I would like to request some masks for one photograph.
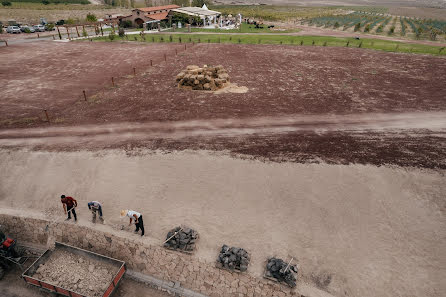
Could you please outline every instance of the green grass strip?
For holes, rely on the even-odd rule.
[[[446,55],[446,47],[416,44],[393,41],[376,39],[365,39],[357,40],[353,38],[344,38],[325,36],[301,36],[279,35],[262,35],[256,34],[248,35],[226,34],[164,34],[154,33],[145,35],[144,41],[139,34],[129,35],[126,37],[115,36],[114,42],[121,41],[156,42],[157,43],[163,42],[188,43],[192,42],[199,43],[221,43],[244,44],[277,44],[303,46],[319,46],[364,48],[389,52],[410,53],[421,54],[438,55],[442,56]],[[110,42],[109,36],[92,38],[95,41],[105,41]]]

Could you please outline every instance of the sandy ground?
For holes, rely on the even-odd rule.
[[[3,209],[11,208],[25,212],[37,211],[52,214],[51,219],[63,219],[59,197],[62,193],[74,196],[79,202],[79,224],[89,224],[90,214],[85,204],[92,199],[103,201],[106,224],[97,227],[117,230],[123,222],[119,218],[119,209],[134,209],[144,214],[147,237],[143,238],[130,232],[124,234],[152,243],[161,243],[169,229],[184,223],[197,230],[201,237],[195,257],[214,262],[222,243],[244,248],[253,255],[249,272],[260,277],[267,256],[287,257],[293,256],[298,260],[303,276],[299,284],[300,289],[307,283],[321,286],[325,278],[331,277],[331,282],[325,289],[337,296],[440,296],[445,289],[445,205],[444,195],[446,191],[444,172],[355,165],[347,166],[316,165],[285,163],[266,163],[233,159],[220,154],[194,153],[178,153],[168,154],[145,152],[132,156],[117,151],[57,153],[16,151],[2,150],[0,154],[0,205]],[[28,186],[17,187],[17,183]]]

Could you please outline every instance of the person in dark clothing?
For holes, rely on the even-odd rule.
[[[77,207],[77,202],[74,198],[70,197],[66,197],[65,195],[61,195],[61,202],[62,202],[65,214],[69,213],[68,214],[68,216],[66,220],[70,220],[71,218],[71,212],[73,213],[74,219],[76,222],[77,220],[77,216],[75,211],[75,207]]]

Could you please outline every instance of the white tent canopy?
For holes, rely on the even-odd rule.
[[[206,9],[198,7],[180,7],[182,8],[172,9],[171,11],[179,13],[181,13],[193,16],[197,16],[201,18],[208,17],[215,17],[219,15],[221,15],[221,13],[216,11],[210,10],[206,8]]]

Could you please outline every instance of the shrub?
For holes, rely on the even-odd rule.
[[[87,32],[84,28],[82,32],[83,37],[87,37],[88,35],[88,33]]]
[[[88,13],[86,17],[86,21],[89,22],[95,22],[97,21],[97,17],[93,14],[92,13]]]
[[[370,30],[370,24],[367,24],[365,28],[364,27],[364,32],[369,32]]]
[[[55,25],[52,23],[48,23],[46,26],[46,30],[51,31],[54,29]]]
[[[50,3],[48,0],[42,0],[42,4],[47,5]]]
[[[3,32],[3,27],[0,23],[0,34],[4,33]]]
[[[388,34],[390,35],[394,34],[395,28],[395,26],[392,26],[389,30]]]
[[[341,25],[336,21],[334,25],[334,27],[335,29],[339,27]]]
[[[120,27],[126,28],[130,28],[132,26],[132,22],[129,20],[124,20],[126,21],[123,21],[120,23]]]
[[[24,33],[31,33],[31,30],[29,28],[25,28],[24,31]]]
[[[377,28],[376,32],[379,33],[383,32],[383,26],[381,25]]]
[[[118,30],[119,37],[124,37],[125,33],[124,29],[123,29],[121,26]]]
[[[357,23],[354,28],[354,32],[356,32],[360,30],[361,24],[359,23]]]
[[[173,38],[171,34],[169,37],[169,42],[173,42]]]
[[[12,4],[10,1],[6,0],[4,1],[2,1],[2,5],[5,6],[11,6]]]
[[[108,36],[111,42],[112,41],[115,39],[115,33],[112,31]]]
[[[441,31],[437,30],[439,29],[431,28],[430,34],[429,36],[430,40],[435,41],[436,41],[438,33],[439,34],[441,34]]]

